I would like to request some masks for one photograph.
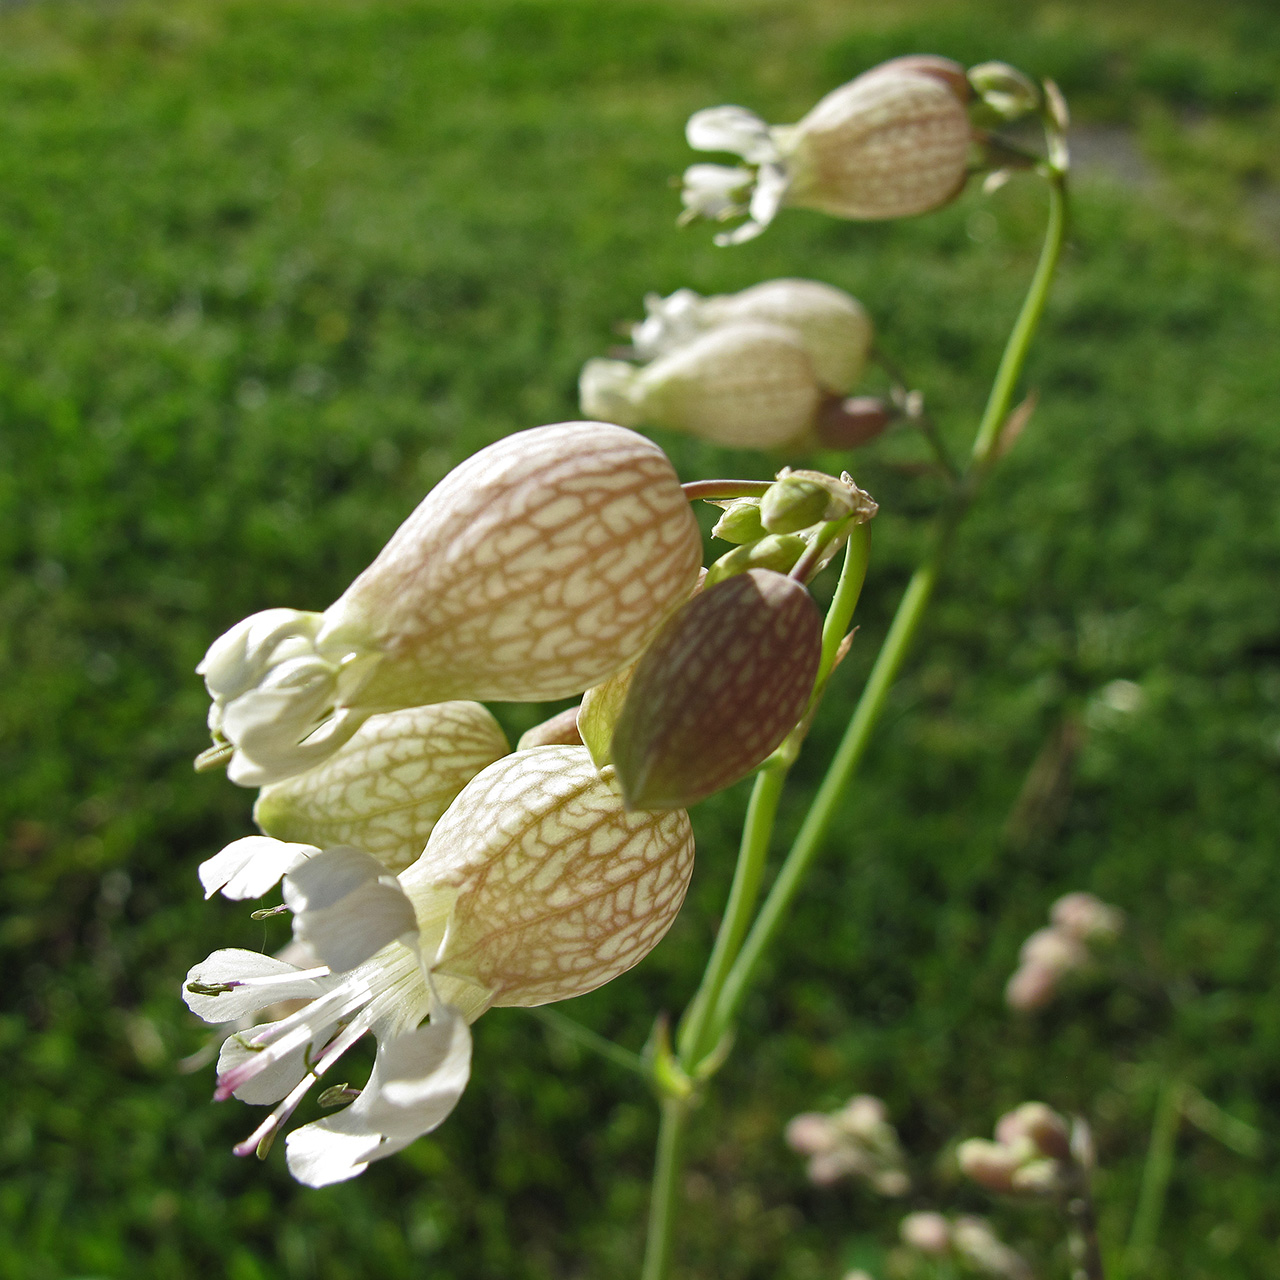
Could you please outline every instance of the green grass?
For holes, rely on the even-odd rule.
[[[899,5],[870,16],[837,4],[666,4],[641,0],[172,0],[105,5],[36,4],[0,12],[0,655],[2,901],[0,1276],[581,1278],[635,1273],[655,1119],[634,1081],[511,1011],[478,1022],[473,1085],[446,1127],[348,1185],[315,1193],[228,1150],[253,1124],[247,1108],[210,1105],[211,1073],[174,1069],[203,1039],[176,997],[182,973],[215,946],[278,946],[286,929],[199,899],[194,864],[248,828],[249,794],[191,770],[207,702],[191,670],[211,638],[253,609],[326,606],[452,463],[510,430],[575,416],[575,374],[650,289],[730,290],[775,275],[813,275],[857,292],[957,443],[968,435],[1033,257],[1044,198],[1029,180],[904,224],[859,227],[792,212],[750,247],[715,251],[705,227],[676,232],[670,178],[688,162],[681,126],[692,109],[735,100],[784,120],[875,59],[925,48],[971,61],[1000,56],[1059,79],[1085,121],[1131,125],[1165,177],[1148,195],[1083,182],[1070,255],[1028,374],[1042,406],[966,530],[925,636],[764,986],[748,1006],[735,1056],[696,1122],[681,1275],[819,1280],[891,1242],[900,1210],[854,1189],[810,1190],[779,1134],[789,1115],[866,1090],[887,1097],[931,1200],[986,1209],[932,1157],[1028,1096],[1088,1113],[1099,1133],[1103,1234],[1113,1252],[1126,1237],[1160,1079],[1176,1071],[1274,1141],[1280,1078],[1275,852],[1280,819],[1280,443],[1276,430],[1280,271],[1247,211],[1276,174],[1280,25],[1264,4]],[[1251,1162],[1190,1129],[1182,1134],[1152,1280],[1272,1276],[1280,1187],[1273,1159]],[[743,789],[698,810],[699,866],[691,899],[670,937],[640,969],[566,1010],[633,1048],[692,992],[725,894]],[[1130,914],[1120,983],[1100,981],[1032,1021],[1010,1018],[1000,1000],[1020,940],[1067,888],[1091,888]],[[882,507],[859,637],[797,775],[811,787],[905,581],[936,493],[891,465],[909,446],[885,442],[855,467]],[[1037,752],[1070,716],[1091,725],[1072,779],[1017,841],[1002,833]],[[764,474],[772,463],[663,438],[685,475]],[[998,1208],[1006,1232],[1068,1274],[1045,1213]],[[1140,713],[1108,718],[1094,695],[1118,677],[1142,685]],[[502,709],[514,734],[538,713]]]

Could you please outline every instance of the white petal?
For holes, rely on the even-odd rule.
[[[278,645],[287,638],[300,635],[313,636],[319,628],[322,615],[284,608],[263,611],[246,618],[214,641],[195,670],[204,676],[210,695],[232,698],[252,687],[262,675]]]
[[[722,220],[745,211],[744,197],[754,177],[753,171],[745,168],[708,164],[695,164],[687,168],[683,174],[681,198],[685,211],[684,219],[697,216],[715,220]]]
[[[353,969],[394,940],[417,934],[417,917],[413,906],[396,879],[373,856],[351,848],[329,849],[304,862],[284,879],[284,902],[295,913],[294,936],[310,945],[325,964],[338,973]]]
[[[223,949],[215,952],[190,970],[184,982],[183,997],[189,1008],[206,1022],[215,1023],[235,1022],[283,999],[312,998],[325,994],[332,984],[314,977],[289,980],[286,975],[303,973],[294,966],[260,953],[236,949]],[[193,992],[187,989],[190,984],[207,987],[231,986],[229,990],[210,995]],[[268,978],[278,980],[263,984],[254,981]]]
[[[686,139],[694,150],[728,152],[742,156],[748,163],[760,163],[777,159],[776,149],[767,123],[754,113],[739,106],[722,106],[697,112],[690,118],[686,127]]]
[[[207,899],[220,891],[229,899],[240,900],[262,897],[287,873],[309,857],[319,852],[316,846],[286,842],[263,836],[250,836],[235,841],[199,866],[199,877]]]
[[[763,228],[771,222],[781,204],[789,183],[789,177],[783,165],[765,164],[758,171],[755,189],[752,194],[750,205],[750,217]]]
[[[254,1105],[271,1105],[283,1099],[306,1075],[319,1050],[331,1037],[335,1024],[330,1023],[317,1029],[311,1040],[279,1058],[236,1089],[233,1096],[243,1102]],[[262,1048],[251,1047],[246,1042],[251,1032],[235,1032],[224,1041],[217,1060],[217,1077],[222,1078],[263,1052]]]
[[[368,1086],[351,1106],[335,1116],[308,1125],[290,1134],[286,1142],[288,1163],[292,1175],[308,1186],[322,1186],[349,1179],[361,1173],[370,1161],[390,1155],[439,1125],[449,1115],[464,1091],[470,1072],[471,1041],[467,1024],[457,1010],[440,1008],[431,1023],[381,1044]]]

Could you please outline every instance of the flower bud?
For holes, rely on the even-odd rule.
[[[863,1141],[880,1141],[886,1131],[893,1134],[888,1122],[888,1111],[883,1101],[872,1095],[854,1095],[835,1115],[834,1120],[844,1132]]]
[[[641,960],[666,932],[680,908],[692,869],[693,839],[687,815],[681,811],[635,813],[625,810],[616,781],[597,771],[584,747],[548,746],[511,754],[491,765],[468,784],[436,826],[421,858],[399,877],[409,898],[427,901],[445,891],[456,891],[456,902],[433,973],[491,992],[494,1006],[533,1006],[582,994],[612,979]]]
[[[808,546],[806,538],[793,534],[780,535],[767,535],[755,542],[734,548],[712,564],[707,573],[706,583],[708,587],[754,568],[787,574],[798,562]]]
[[[1011,976],[1005,988],[1005,1000],[1009,1007],[1019,1012],[1032,1012],[1047,1006],[1056,995],[1060,975],[1056,969],[1040,963],[1023,963]]]
[[[821,522],[839,519],[852,513],[855,508],[855,491],[835,478],[816,471],[794,471],[784,467],[777,480],[763,495],[760,502],[760,512],[763,525],[770,533],[779,534],[794,533]]]
[[[348,845],[364,850],[394,872],[404,868],[420,855],[432,828],[464,786],[485,767],[508,752],[506,738],[493,716],[477,702],[451,701],[372,716],[342,748],[315,768],[263,789],[254,807],[254,819],[265,833],[280,840],[326,847]]]
[[[864,307],[847,292],[820,282],[801,279],[780,279],[760,283],[736,294],[709,297],[702,306],[702,322],[708,327],[753,321],[775,324],[792,331],[799,339],[811,361],[817,382],[826,390],[845,394],[856,384],[866,365],[873,338],[873,325]]]
[[[712,536],[739,545],[754,542],[765,536],[766,530],[762,522],[760,510],[760,500],[755,498],[742,498],[731,501],[725,508],[724,513],[711,530]]]
[[[560,745],[582,746],[582,741],[577,722],[580,706],[572,706],[526,731],[519,740],[516,750],[523,751],[539,746]]]
[[[868,443],[883,433],[898,415],[887,403],[878,397],[862,396],[843,399],[834,397],[824,400],[815,418],[815,433],[818,444],[823,447],[837,449],[852,449]]]
[[[1054,1194],[1064,1189],[1066,1182],[1065,1171],[1060,1161],[1044,1158],[1040,1158],[1028,1162],[1015,1171],[1011,1180],[1012,1190],[1017,1193],[1038,1196]]]
[[[1083,968],[1088,964],[1088,953],[1079,941],[1056,927],[1045,927],[1036,931],[1027,938],[1020,951],[1020,959],[1024,965],[1036,965],[1052,970],[1059,975]]]
[[[683,808],[728,786],[758,766],[793,729],[806,708],[821,654],[821,620],[811,597],[802,585],[780,574],[756,568],[705,589],[673,616],[637,664],[613,737],[612,758],[629,809]]]
[[[811,360],[794,332],[781,326],[754,321],[726,325],[709,331],[640,369],[619,361],[588,361],[579,380],[582,411],[632,425],[643,423],[698,436],[715,444],[747,448],[775,448],[799,439],[808,431],[822,395]]]
[[[1123,930],[1124,916],[1122,912],[1088,892],[1072,892],[1057,900],[1050,909],[1050,919],[1057,930],[1080,942],[1112,941]]]
[[[995,1133],[997,1141],[1012,1147],[1024,1139],[1031,1142],[1036,1150],[1043,1156],[1058,1160],[1068,1160],[1070,1156],[1070,1127],[1065,1119],[1046,1104],[1038,1102],[1027,1102],[1002,1116],[997,1123]]]
[[[840,1133],[829,1116],[823,1113],[801,1113],[789,1121],[784,1132],[785,1139],[789,1147],[799,1154],[809,1156],[828,1153],[834,1150],[841,1140]]]
[[[950,1249],[950,1226],[942,1213],[922,1211],[906,1215],[900,1223],[899,1232],[903,1243],[929,1256],[945,1257]]]
[[[987,1190],[1006,1194],[1012,1190],[1014,1173],[1026,1160],[1026,1152],[984,1139],[969,1139],[960,1144],[955,1153],[961,1172]]]
[[[1012,121],[1040,109],[1041,97],[1038,87],[1028,76],[1007,63],[992,60],[969,68],[968,80],[984,104],[1002,121]]]
[[[199,667],[213,696],[214,755],[235,748],[227,773],[241,785],[265,785],[310,768],[338,748],[371,713],[459,698],[543,701],[578,693],[630,662],[693,583],[701,560],[701,537],[674,470],[657,445],[618,425],[576,421],[520,432],[482,450],[453,471],[432,490],[373,562],[323,615],[273,610],[245,621],[215,644]]]
[[[986,1221],[978,1217],[963,1216],[955,1219],[951,1229],[952,1242],[956,1253],[984,1274],[1004,1280],[1032,1280],[1032,1269],[1019,1254],[1001,1241]]]

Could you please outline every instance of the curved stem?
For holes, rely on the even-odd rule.
[[[774,939],[802,881],[826,837],[841,798],[862,759],[889,692],[919,628],[954,534],[998,453],[1001,427],[1008,413],[1019,376],[1047,299],[1048,291],[1066,236],[1065,174],[1050,176],[1050,209],[1043,248],[1021,310],[1008,339],[976,436],[969,471],[946,508],[940,513],[930,550],[910,581],[845,734],[798,835],[723,986],[710,1030],[722,1035],[733,1020],[763,956]]]

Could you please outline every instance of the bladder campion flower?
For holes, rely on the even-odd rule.
[[[791,329],[809,355],[817,382],[829,391],[845,394],[855,386],[867,362],[873,336],[872,321],[859,301],[843,290],[818,281],[786,278],[766,281],[733,294],[702,297],[691,289],[681,289],[664,298],[652,293],[645,298],[646,320],[632,327],[632,342],[638,358],[647,361],[668,353],[708,330],[745,321],[760,321]]]
[[[373,716],[332,756],[313,769],[262,789],[254,808],[254,819],[264,832],[279,839],[324,847],[352,845],[369,853],[395,872],[418,859],[436,822],[467,783],[484,768],[510,751],[504,733],[490,712],[477,702],[449,701]]]
[[[243,785],[269,785],[315,765],[330,755],[373,713],[461,698],[542,701],[578,693],[628,663],[694,583],[701,559],[701,539],[673,468],[661,449],[640,435],[606,422],[570,422],[520,432],[481,450],[448,474],[400,527],[377,558],[324,614],[277,608],[249,617],[215,642],[199,666],[214,702],[209,717],[215,745],[196,763],[209,767],[228,759],[228,777]]]
[[[208,1022],[232,1022],[287,998],[308,1002],[286,1018],[228,1038],[219,1059],[217,1097],[278,1106],[236,1152],[261,1151],[292,1114],[312,1085],[367,1031],[380,1045],[369,1084],[346,1110],[297,1130],[287,1141],[288,1163],[296,1178],[313,1186],[344,1180],[438,1125],[454,1106],[469,1076],[470,1040],[466,1025],[492,1006],[537,1005],[586,993],[638,963],[666,932],[681,905],[692,868],[693,840],[685,812],[627,813],[611,772],[597,772],[585,748],[550,746],[514,753],[492,764],[468,784],[436,825],[421,857],[396,878],[368,854],[351,848],[306,851],[284,878],[285,903],[294,913],[295,936],[308,944],[322,963],[306,970],[248,951],[217,951],[187,976],[186,1003]]]
[[[824,97],[794,126],[773,126],[739,105],[698,111],[688,122],[687,139],[694,150],[728,152],[742,157],[743,166],[693,165],[684,175],[685,220],[700,216],[722,221],[745,215],[748,220],[732,231],[716,236],[717,244],[738,244],[760,234],[783,204],[818,210],[843,218],[870,220],[902,217],[924,212],[951,200],[965,184],[974,134],[966,108],[968,85],[962,68],[948,60],[924,56],[893,61],[872,69]]]

